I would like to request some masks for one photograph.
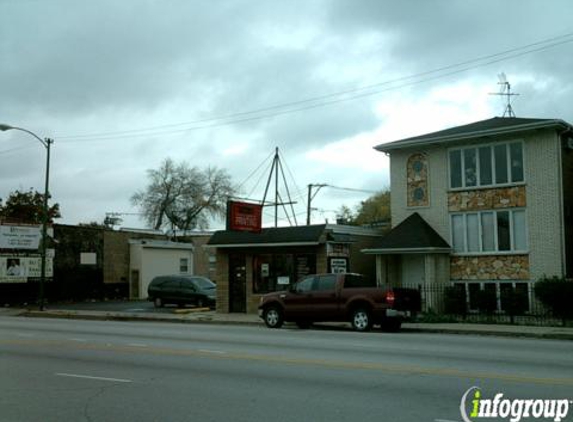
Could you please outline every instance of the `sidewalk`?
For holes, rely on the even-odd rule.
[[[203,323],[249,325],[265,327],[262,321],[256,314],[228,314],[218,313],[204,309],[195,310],[189,309],[183,311],[175,310],[171,313],[127,312],[82,310],[46,310],[42,311],[29,309],[11,308],[0,308],[0,316],[10,316],[93,320],[138,321],[168,322],[175,323]],[[486,324],[451,323],[403,323],[402,332],[483,335],[511,337],[520,337],[568,340],[573,340],[573,327],[556,327]],[[339,327],[349,327],[349,324],[341,323],[329,324],[325,323],[318,326]]]

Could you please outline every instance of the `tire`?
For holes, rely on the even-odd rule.
[[[196,307],[201,308],[205,307],[204,306],[204,302],[203,298],[198,298],[196,301]]]
[[[303,329],[308,329],[311,327],[312,323],[309,321],[297,321],[295,322],[298,328]]]
[[[352,327],[355,331],[364,332],[369,331],[372,327],[372,320],[371,315],[368,309],[364,308],[357,308],[352,311],[351,317],[351,321]]]
[[[155,298],[154,299],[154,305],[156,308],[160,308],[163,307],[164,304],[161,298],[157,297]]]
[[[400,319],[396,318],[386,318],[388,319],[384,319],[381,323],[381,327],[382,331],[389,332],[399,332],[401,328],[402,321]]]
[[[264,310],[263,314],[263,318],[265,323],[268,328],[281,328],[284,322],[282,310],[276,306],[269,306]]]

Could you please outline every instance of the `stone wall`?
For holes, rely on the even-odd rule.
[[[501,256],[452,256],[450,259],[450,278],[453,280],[526,280],[530,278],[529,263],[529,259],[528,255],[505,255]]]
[[[448,193],[448,208],[450,212],[490,210],[494,209],[507,208],[524,207],[527,205],[526,200],[526,193],[525,186],[513,186],[515,187],[483,189],[464,191],[454,191]]]

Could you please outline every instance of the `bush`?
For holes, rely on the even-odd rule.
[[[534,289],[536,297],[548,308],[549,308],[554,316],[563,320],[573,318],[573,282],[567,281],[563,278],[554,277],[550,278],[545,277],[536,282]]]

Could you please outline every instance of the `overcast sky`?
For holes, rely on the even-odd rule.
[[[362,192],[327,187],[320,190],[313,201],[313,223],[334,222],[335,212],[343,204],[353,208],[373,192],[389,187],[388,158],[372,148],[378,144],[502,115],[505,107],[502,99],[488,94],[499,90],[498,74],[505,72],[515,94],[512,105],[517,117],[558,118],[573,123],[573,24],[573,1],[512,1],[260,0],[151,1],[139,0],[0,0],[0,123],[27,128],[41,137],[53,137],[50,189],[63,214],[58,223],[73,224],[104,220],[106,212],[137,213],[130,203],[131,194],[147,185],[146,170],[156,168],[167,157],[199,167],[214,166],[227,170],[246,197],[261,201],[275,147],[279,148],[299,224],[305,224],[307,184],[321,184],[366,191]],[[43,189],[46,153],[37,140],[23,132],[0,132],[0,198],[6,198],[13,190]],[[144,228],[144,222],[136,216],[126,214],[123,226]],[[265,226],[275,223],[271,208],[265,209]],[[216,222],[212,228],[223,228],[223,222]]]

